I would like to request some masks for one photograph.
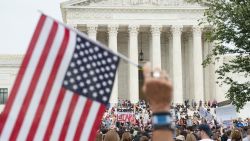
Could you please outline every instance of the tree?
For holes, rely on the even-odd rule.
[[[204,67],[211,63],[214,63],[212,58],[217,58],[222,55],[229,54],[235,54],[236,57],[231,60],[227,63],[223,63],[223,65],[215,72],[219,74],[218,80],[219,79],[221,80],[220,84],[223,85],[227,84],[230,87],[226,93],[226,98],[232,101],[232,104],[236,106],[237,111],[243,108],[246,102],[250,101],[250,1],[248,0],[197,0],[194,2],[198,2],[203,5],[207,7],[204,14],[205,18],[201,20],[200,24],[210,25],[208,27],[212,27],[206,34],[205,38],[209,41],[215,43],[215,46],[210,54],[206,58],[203,62]],[[246,82],[239,82],[227,74],[232,73],[243,74],[246,78]]]

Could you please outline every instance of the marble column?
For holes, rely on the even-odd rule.
[[[211,91],[212,92],[210,88],[210,79],[211,79],[209,75],[210,75],[210,65],[209,65],[205,67],[203,71],[204,71],[204,98],[207,102],[207,100],[211,100],[212,95]],[[204,41],[203,54],[203,60],[206,58],[209,53],[209,43],[207,40],[206,42],[204,38],[203,40]]]
[[[152,53],[152,67],[154,68],[158,67],[156,68],[161,68],[161,39],[160,41],[161,30],[162,26],[158,25],[153,25],[151,26],[152,40],[152,45],[151,49]]]
[[[178,25],[175,25],[171,27],[172,37],[172,47],[171,52],[173,56],[172,61],[172,70],[173,76],[172,76],[174,92],[174,103],[183,103],[183,95],[182,70],[182,63],[181,46],[181,40],[182,26]]]
[[[183,82],[183,96],[184,100],[185,100],[189,99],[189,95],[190,95],[189,91],[190,85],[189,80],[190,82],[189,69],[189,60],[188,60],[189,55],[188,48],[189,50],[188,41],[188,37],[186,35],[183,37],[182,52],[182,57],[183,55],[182,62],[182,66]]]
[[[117,52],[117,39],[118,29],[119,25],[108,25],[109,42],[109,48],[115,52]],[[115,80],[113,86],[112,92],[110,100],[110,103],[118,103],[118,71],[116,74]]]
[[[200,100],[204,101],[204,87],[203,74],[202,57],[202,29],[200,27],[196,26],[194,26],[193,29],[193,63],[194,63],[193,67],[194,75],[193,79],[194,83],[194,91],[195,101],[200,101]]]
[[[97,32],[98,25],[92,24],[88,24],[87,27],[87,33],[90,38],[94,40],[96,40]]]
[[[138,102],[139,100],[139,81],[138,72],[138,68],[133,65],[129,65],[129,97],[131,102],[134,103]],[[139,26],[137,25],[129,25],[129,46],[128,53],[129,59],[131,59],[134,63],[138,64],[138,34]]]
[[[193,99],[194,101],[195,96],[194,98],[194,83],[193,85],[194,81],[193,80],[194,76],[193,76],[194,74],[193,67],[194,69],[193,64],[194,66],[193,59],[193,36],[192,32],[188,32],[187,34],[188,38],[188,61],[189,67],[188,71],[189,79],[188,84],[189,82],[189,87],[188,92],[189,90],[189,96],[188,96],[190,103]]]

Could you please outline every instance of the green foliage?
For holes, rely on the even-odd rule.
[[[212,58],[227,54],[232,54],[236,55],[236,57],[224,64],[215,72],[219,74],[219,79],[221,79],[221,85],[228,84],[230,87],[226,94],[227,98],[232,101],[232,104],[236,106],[238,111],[243,108],[243,107],[247,101],[250,101],[250,49],[250,0],[194,0],[190,0],[193,2],[198,2],[203,5],[207,7],[204,14],[205,18],[201,20],[201,24],[209,25],[209,27],[213,27],[206,33],[206,38],[208,41],[215,42],[215,46],[210,54],[206,58],[203,62],[204,67],[212,62]],[[229,77],[228,73],[235,73],[239,75],[244,75],[248,80],[244,82],[238,82],[234,79]]]

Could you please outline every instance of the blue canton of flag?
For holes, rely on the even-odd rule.
[[[119,62],[119,58],[114,54],[109,52],[95,44],[84,38],[80,36],[77,36],[77,41],[75,50],[64,79],[63,86],[68,89],[78,94],[92,99],[93,100],[100,102],[106,105],[108,103],[111,93],[117,67]]]

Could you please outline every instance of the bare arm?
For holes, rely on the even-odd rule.
[[[170,80],[168,79],[167,74],[163,71],[161,71],[156,69],[156,71],[160,72],[160,76],[158,77],[152,77],[151,74],[152,71],[149,64],[146,64],[144,67],[144,81],[143,90],[145,95],[149,101],[150,107],[153,113],[168,112],[170,111],[170,107],[172,99],[172,84]],[[152,140],[155,141],[172,141],[173,139],[173,135],[172,131],[168,130],[154,130],[153,133]]]

